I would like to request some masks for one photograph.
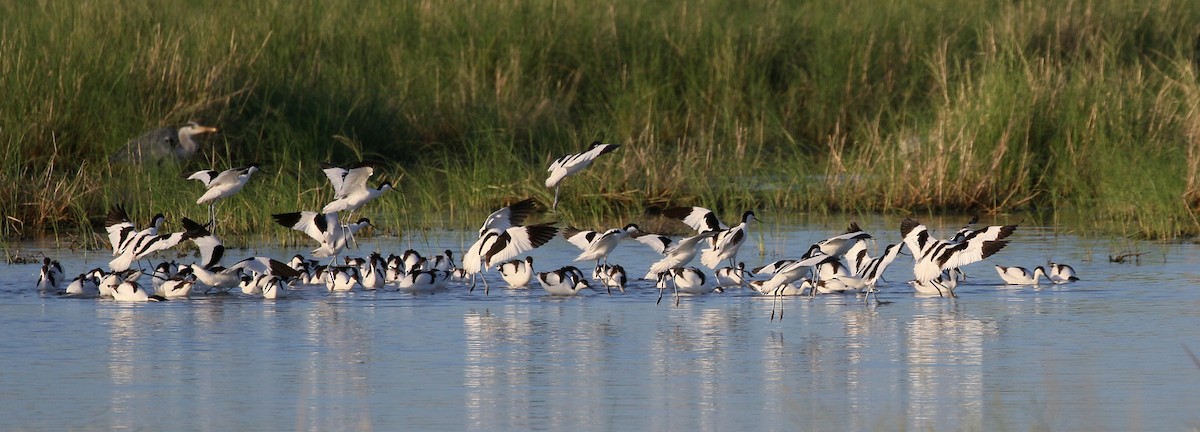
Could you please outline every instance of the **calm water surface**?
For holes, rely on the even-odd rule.
[[[1112,264],[1106,259],[1116,241],[1086,240],[1022,226],[1009,247],[987,261],[966,267],[971,279],[958,289],[959,299],[916,297],[903,281],[911,279],[911,258],[902,255],[888,272],[881,305],[867,305],[853,295],[786,299],[784,320],[771,320],[771,301],[740,291],[656,303],[657,291],[641,281],[623,295],[586,292],[575,298],[548,298],[541,289],[508,289],[494,272],[490,297],[459,286],[446,293],[418,296],[391,291],[330,294],[321,287],[298,287],[288,298],[272,301],[235,294],[147,304],[122,304],[107,300],[42,297],[34,289],[39,265],[0,265],[0,359],[0,430],[565,430],[1196,430],[1200,425],[1200,369],[1186,351],[1200,352],[1200,248],[1193,244],[1145,246],[1141,264]],[[742,247],[747,267],[801,254],[809,244],[839,232],[839,227],[759,227],[753,243]],[[992,264],[1036,266],[1051,258],[1074,265],[1084,282],[1038,288],[1001,286]],[[410,247],[431,255],[447,248],[463,250],[465,232],[434,232],[413,243],[384,239],[366,240],[362,249],[399,253]],[[579,252],[560,238],[532,254],[543,272],[567,263]],[[657,256],[637,243],[627,242],[611,258],[640,276]],[[48,250],[72,274],[107,263],[107,255]],[[285,259],[302,250],[231,250],[226,263],[254,254]],[[869,227],[882,245],[899,241],[895,227]]]

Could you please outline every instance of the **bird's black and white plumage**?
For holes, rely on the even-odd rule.
[[[734,287],[739,287],[743,286],[749,281],[750,275],[745,269],[745,262],[739,262],[736,267],[722,267],[714,271],[714,276],[717,282],[717,287],[721,288]]]
[[[81,274],[70,282],[65,290],[64,294],[69,296],[88,297],[99,297],[99,286],[101,278],[105,276],[104,271],[98,267],[86,273]]]
[[[195,284],[195,279],[189,275],[182,276],[177,275],[164,280],[155,290],[156,294],[165,298],[175,298],[188,297]]]
[[[1047,276],[1054,284],[1064,284],[1074,282],[1080,280],[1076,275],[1075,269],[1067,264],[1049,262]]]
[[[931,236],[926,226],[910,218],[906,218],[901,223],[900,230],[904,243],[914,258],[914,277],[921,285],[942,278],[943,272],[976,262],[991,256],[1007,245],[1005,239],[1016,230],[1017,225],[1006,225],[990,226],[972,231],[964,236],[960,242],[950,242],[936,239]]]
[[[552,239],[558,231],[553,222],[527,226],[520,225],[533,210],[535,206],[533,199],[527,199],[493,212],[484,222],[477,240],[464,255],[462,265],[467,274],[473,275],[498,263],[504,262],[514,258],[518,255],[543,245]]]
[[[206,192],[195,202],[199,204],[209,203],[210,211],[210,224],[215,224],[215,206],[217,201],[227,198],[237,193],[246,185],[253,174],[259,171],[259,164],[253,163],[247,166],[228,169],[223,171],[207,170],[197,171],[189,175],[186,179],[200,181],[206,188]]]
[[[515,226],[502,230],[496,230],[488,231],[474,243],[464,256],[463,261],[463,268],[470,274],[474,274],[491,267],[494,263],[498,263],[510,260],[520,254],[541,246],[550,241],[557,233],[557,228],[553,226],[554,222],[525,226]]]
[[[841,256],[845,254],[858,243],[864,240],[872,238],[872,236],[861,229],[855,222],[851,222],[846,232],[842,234],[823,240],[814,244],[815,249],[811,248],[804,258],[812,257],[819,249],[819,253],[830,256]]]
[[[165,301],[165,298],[156,294],[152,295],[145,291],[137,281],[140,276],[141,272],[132,272],[126,275],[120,283],[113,289],[112,296],[115,301],[138,301],[142,302],[149,301]]]
[[[500,264],[498,268],[502,278],[507,282],[510,287],[526,287],[532,279],[534,273],[533,266],[533,258],[528,256],[524,259],[516,259],[507,261]]]
[[[372,162],[360,162],[349,167],[344,168],[326,163],[321,163],[321,168],[329,180],[334,192],[334,200],[338,200],[346,197],[358,190],[367,188],[366,183],[370,176],[373,175],[374,169]]]
[[[209,170],[201,170],[190,174],[186,179],[199,181],[206,187],[206,191],[197,201],[197,205],[226,198],[241,190],[247,183],[250,177],[261,169],[258,163],[252,163],[247,166],[228,169],[223,171]]]
[[[876,284],[881,279],[884,272],[897,257],[903,245],[898,243],[886,246],[883,253],[880,256],[872,258],[868,257],[867,262],[854,272],[858,277],[862,278],[871,291]]]
[[[719,231],[717,235],[713,237],[712,247],[701,252],[701,264],[715,270],[724,260],[728,260],[732,267],[736,261],[737,253],[749,234],[748,228],[751,222],[759,220],[752,211],[746,211],[742,217],[742,222],[738,225]]]
[[[677,244],[673,239],[667,236],[656,234],[639,232],[630,236],[635,240],[651,248],[652,250],[661,255],[665,255],[670,250],[674,248]]]
[[[42,266],[39,272],[39,278],[37,282],[37,290],[40,292],[56,294],[60,292],[60,288],[64,282],[64,274],[60,263],[56,260],[52,260],[48,257],[44,257]]]
[[[156,235],[165,218],[160,212],[152,217],[149,225],[142,230],[138,230],[132,222],[123,206],[117,205],[110,209],[106,217],[106,231],[113,250],[112,256],[118,256],[146,237]]]
[[[676,207],[663,210],[662,215],[666,217],[679,220],[699,233],[718,232],[709,242],[709,248],[701,253],[701,264],[712,269],[716,268],[725,260],[729,260],[729,265],[734,267],[736,260],[736,254],[747,237],[750,222],[758,220],[755,214],[751,211],[744,212],[740,224],[733,227],[728,226],[720,220],[712,210],[702,207],[695,206],[691,207]]]
[[[973,231],[973,225],[977,223],[979,219],[978,215],[974,215],[963,227],[958,230],[955,234],[949,241],[954,243],[958,243],[962,241],[965,237]]]
[[[545,182],[546,188],[555,188],[555,196],[552,209],[556,209],[559,194],[560,184],[565,178],[578,172],[584,169],[590,165],[592,161],[601,155],[614,151],[621,145],[617,144],[607,144],[595,141],[584,152],[562,156],[554,160],[547,170],[550,174]]]
[[[602,259],[607,265],[607,257],[623,239],[637,233],[639,229],[636,224],[629,224],[624,227],[611,229],[601,232],[583,230],[570,226],[563,231],[563,236],[570,243],[581,249],[582,253],[574,261],[585,261],[594,260],[599,264]]]
[[[611,288],[615,287],[619,289],[621,293],[625,292],[625,286],[627,285],[628,279],[625,269],[619,265],[610,265],[602,268],[603,273],[602,282],[610,295],[611,293]]]
[[[218,128],[203,126],[193,121],[179,128],[169,127],[154,129],[126,143],[125,147],[113,153],[109,158],[109,162],[136,163],[171,161],[181,162],[191,159],[198,150],[200,145],[193,138],[198,135],[218,132]]]
[[[196,264],[185,266],[181,270],[181,274],[186,271],[194,276],[198,282],[212,289],[227,290],[239,285],[240,280],[244,276],[273,275],[288,280],[299,278],[303,273],[286,263],[265,257],[248,257],[228,267],[216,266],[203,266]]]
[[[995,269],[1000,277],[1006,284],[1013,285],[1039,285],[1041,277],[1048,277],[1043,267],[1039,266],[1035,268],[1032,272],[1023,267],[1015,266],[1006,266],[994,265]]]
[[[663,258],[651,265],[650,269],[643,278],[647,280],[659,280],[659,274],[675,268],[685,266],[693,259],[704,242],[716,235],[720,231],[709,231],[695,236],[682,239],[673,247],[665,252]]]
[[[154,253],[174,247],[182,241],[207,235],[209,234],[203,227],[187,218],[182,219],[186,231],[142,237],[109,263],[110,270],[117,272],[127,270],[133,262],[149,256]]]
[[[447,248],[441,255],[436,255],[432,258],[427,260],[426,263],[429,270],[450,271],[456,268],[453,259],[453,252]]]
[[[720,231],[730,229],[727,225],[720,221],[714,212],[707,208],[695,206],[691,207],[676,207],[663,210],[662,215],[666,217],[679,220],[694,230],[698,233],[703,233],[711,231]]]
[[[310,211],[273,214],[275,221],[282,226],[303,232],[318,242],[320,246],[311,252],[312,256],[320,258],[337,256],[346,247],[348,236],[371,224],[369,218],[361,218],[354,223],[340,226],[337,213],[319,213]]]
[[[444,272],[436,270],[412,270],[400,276],[396,281],[397,290],[414,293],[423,293],[432,292],[443,288],[447,279],[443,276]]]
[[[327,289],[331,292],[339,292],[350,291],[357,287],[361,289],[360,277],[357,266],[333,266],[327,269],[326,283]]]
[[[572,296],[576,295],[583,289],[591,287],[583,277],[582,273],[579,269],[572,266],[566,266],[550,272],[543,272],[537,273],[537,278],[542,287],[551,295],[560,296]]]
[[[196,234],[190,239],[197,247],[200,253],[201,260],[198,264],[205,268],[210,268],[218,265],[224,256],[225,250],[222,241],[206,229],[192,221],[185,218],[183,222],[185,229]]]
[[[759,276],[764,275],[773,275],[781,269],[798,261],[794,259],[781,259],[753,269],[752,271],[754,274]]]
[[[372,164],[368,162],[363,162],[348,168],[337,167],[323,162],[321,166],[334,190],[334,200],[329,203],[322,209],[322,213],[331,213],[341,211],[355,211],[367,203],[377,198],[387,191],[393,189],[393,183],[384,180],[377,188],[372,188],[367,185],[367,180],[373,173],[374,169]]]

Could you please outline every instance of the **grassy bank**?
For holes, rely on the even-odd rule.
[[[218,209],[229,233],[274,233],[270,213],[317,208],[330,196],[317,163],[383,160],[377,175],[399,181],[403,191],[370,206],[367,215],[395,227],[470,226],[494,206],[513,197],[553,198],[542,185],[548,161],[597,139],[625,146],[563,186],[563,221],[624,219],[654,205],[699,204],[736,212],[751,207],[780,212],[1000,212],[1052,220],[1065,214],[1084,215],[1085,229],[1145,238],[1172,238],[1200,233],[1200,84],[1196,73],[1200,37],[1200,4],[1186,0],[1003,2],[916,1],[710,2],[467,1],[141,2],[86,0],[79,2],[11,2],[0,5],[0,93],[7,95],[0,111],[0,233],[6,238],[87,232],[111,204],[124,202],[140,220],[156,212],[204,218],[200,184],[180,179],[179,172],[261,162],[267,171]],[[145,130],[191,119],[222,128],[218,135],[204,139],[204,157],[185,164],[132,168],[108,165],[105,156]]]

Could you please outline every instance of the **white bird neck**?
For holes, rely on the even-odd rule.
[[[179,147],[175,149],[176,156],[181,159],[188,159],[194,155],[198,149],[198,145],[192,138],[189,128],[180,128],[178,132],[178,138],[180,145]]]

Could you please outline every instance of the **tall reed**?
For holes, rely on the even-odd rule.
[[[141,219],[164,209],[179,217],[204,215],[198,183],[183,181],[180,172],[261,162],[268,170],[219,209],[231,234],[273,235],[270,213],[318,208],[329,196],[318,162],[381,161],[380,176],[401,180],[402,189],[363,212],[397,227],[464,226],[507,200],[530,195],[549,202],[552,192],[542,186],[548,161],[598,140],[625,145],[563,185],[563,221],[636,219],[647,206],[703,204],[732,215],[748,208],[793,212],[997,212],[1042,217],[1066,213],[1084,214],[1089,226],[1136,237],[1168,238],[1200,232],[1200,152],[1196,64],[1200,4],[1182,0],[1118,0],[960,3],[952,0],[767,2],[410,1],[127,2],[118,0],[85,0],[78,2],[11,2],[0,5],[0,89],[7,98],[0,115],[0,208],[4,238],[64,231],[90,233],[109,206],[122,201]],[[104,157],[145,130],[195,119],[222,129],[204,140],[204,157],[181,165],[111,167]]]

